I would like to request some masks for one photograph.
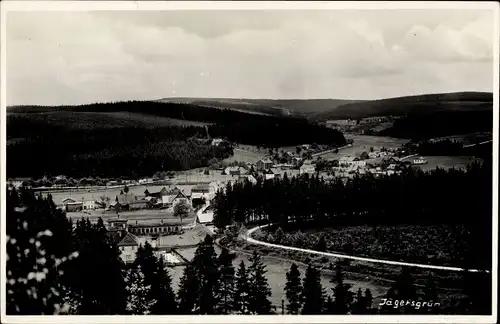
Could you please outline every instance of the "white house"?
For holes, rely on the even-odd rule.
[[[196,186],[191,189],[191,199],[199,199],[203,198],[207,200],[210,200],[214,198],[217,191],[218,185],[214,182],[209,183],[211,184],[201,184]]]
[[[211,143],[211,145],[215,146],[219,146],[223,141],[223,139],[215,138],[217,139],[213,139]]]
[[[118,247],[121,253],[120,256],[124,263],[133,263],[136,257],[136,255],[139,245],[139,243],[136,236],[130,233],[126,233],[122,240],[118,243]]]
[[[303,164],[300,168],[300,174],[304,174],[307,173],[311,174],[315,172],[315,166],[312,164]]]
[[[96,208],[96,204],[95,200],[91,199],[92,200],[83,200],[83,209],[86,210],[94,210]]]
[[[417,157],[419,158],[415,158],[413,161],[413,164],[418,165],[426,164],[428,161],[422,157]]]

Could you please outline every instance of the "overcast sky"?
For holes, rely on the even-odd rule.
[[[9,12],[7,18],[7,104],[75,104],[106,101],[155,99],[167,97],[294,98],[374,99],[414,94],[463,91],[493,91],[493,12],[476,10],[362,11],[323,11],[192,11],[36,12]]]

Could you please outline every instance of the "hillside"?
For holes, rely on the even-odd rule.
[[[377,116],[396,116],[420,114],[425,114],[437,112],[477,111],[491,111],[493,103],[493,94],[482,92],[462,92],[456,93],[432,94],[383,99],[379,100],[357,102],[341,105],[330,111],[315,114],[309,118],[316,121],[322,121],[338,119],[355,119],[372,117]]]
[[[170,103],[190,104],[207,107],[228,109],[247,113],[267,115],[278,116],[292,116],[306,118],[308,119],[314,115],[330,111],[340,106],[347,104],[361,102],[361,101],[337,99],[245,99],[223,98],[164,98],[157,100],[157,102]]]
[[[136,176],[150,175],[158,171],[184,170],[206,166],[215,160],[222,160],[232,155],[232,145],[212,146],[207,134],[212,138],[223,138],[231,142],[268,147],[292,146],[307,143],[326,144],[340,146],[345,144],[345,139],[340,131],[309,123],[306,119],[245,113],[226,109],[209,108],[186,104],[181,104],[133,101],[129,102],[107,103],[78,106],[35,107],[11,107],[7,113],[7,172],[9,176],[38,176],[61,173],[75,177],[96,176]]]

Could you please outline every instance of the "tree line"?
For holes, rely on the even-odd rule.
[[[197,314],[274,314],[277,310],[270,300],[271,294],[265,267],[256,251],[252,255],[248,266],[242,261],[234,268],[234,256],[225,248],[217,256],[212,238],[208,236],[198,245],[193,260],[185,267],[178,290],[174,291],[171,277],[162,259],[155,256],[153,248],[148,244],[139,247],[133,264],[125,265],[120,258],[120,251],[106,229],[101,218],[95,225],[84,219],[73,222],[67,219],[64,212],[56,208],[50,196],[44,198],[26,189],[17,190],[10,188],[7,192],[7,252],[6,313],[10,315],[152,315]],[[319,270],[309,265],[303,279],[297,266],[293,264],[286,275],[287,282],[284,288],[287,303],[283,313],[292,314],[368,314],[401,312],[406,313],[438,313],[443,311],[451,313],[484,314],[488,312],[488,295],[478,289],[477,277],[464,276],[464,298],[445,309],[433,308],[396,308],[391,306],[373,307],[373,297],[370,290],[351,292],[351,286],[344,282],[343,266],[340,262],[330,267],[335,273],[331,280],[332,286],[330,295],[321,285]],[[405,268],[384,297],[392,299],[436,299],[436,289],[430,279],[422,295],[417,294],[410,273]]]
[[[393,126],[379,132],[378,135],[400,138],[405,138],[415,140],[423,140],[432,138],[460,134],[464,134],[485,131],[493,131],[493,111],[490,109],[480,109],[482,110],[460,111],[441,111],[430,113],[419,113],[405,116],[395,120]],[[491,107],[491,103],[486,103],[486,108]]]
[[[199,141],[195,137],[205,132],[201,127],[167,127],[150,128],[132,127],[88,129],[76,129],[69,127],[61,127],[34,121],[26,124],[26,120],[22,118],[14,118],[8,122],[9,136],[24,137],[23,141],[17,141],[7,146],[7,170],[9,177],[24,176],[40,177],[46,175],[54,176],[63,174],[69,177],[82,178],[91,176],[104,178],[129,176],[127,177],[150,176],[157,171],[183,170],[206,166],[210,160],[227,158],[233,154],[232,145],[227,143],[217,146],[213,146],[206,141]],[[21,135],[16,131],[9,131],[21,128]],[[33,129],[29,126],[34,124]]]
[[[259,178],[256,184],[248,182],[229,184],[224,189],[219,191],[213,201],[214,215],[214,223],[220,230],[233,223],[254,224],[272,224],[286,231],[297,229],[366,225],[374,227],[381,226],[412,225],[462,224],[470,231],[466,233],[455,233],[462,244],[463,253],[457,262],[461,263],[468,262],[487,269],[491,267],[492,166],[486,162],[482,164],[473,163],[464,170],[452,169],[448,170],[438,169],[427,172],[412,168],[405,169],[401,175],[376,178],[371,175],[359,176],[346,180],[338,178],[330,181],[319,177],[306,175],[290,178],[285,174],[282,179],[266,180]]]
[[[88,111],[131,111],[183,119],[205,121],[215,123],[206,128],[198,126],[166,126],[148,127],[128,125],[117,127],[106,127],[102,125],[85,124],[80,127],[51,122],[34,113],[8,115],[7,126],[8,145],[7,150],[8,175],[12,177],[54,175],[63,174],[73,177],[110,177],[146,175],[156,172],[189,169],[208,166],[210,161],[225,159],[233,154],[231,142],[276,147],[310,143],[342,145],[346,140],[340,132],[299,119],[248,114],[233,111],[185,105],[173,105],[144,102],[128,102],[63,108],[69,111],[73,109],[88,109]],[[227,140],[224,145],[212,146],[211,141],[207,140],[207,131],[211,138],[219,137]],[[32,156],[37,156],[36,163],[33,162]]]

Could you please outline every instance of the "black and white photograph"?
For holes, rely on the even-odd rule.
[[[405,3],[209,2],[106,2],[78,1],[58,2],[2,1],[2,77],[1,300],[2,323],[73,322],[106,322],[113,314],[116,323],[221,322],[371,322],[454,323],[474,314],[476,323],[497,322],[497,276],[499,40],[498,3]]]

